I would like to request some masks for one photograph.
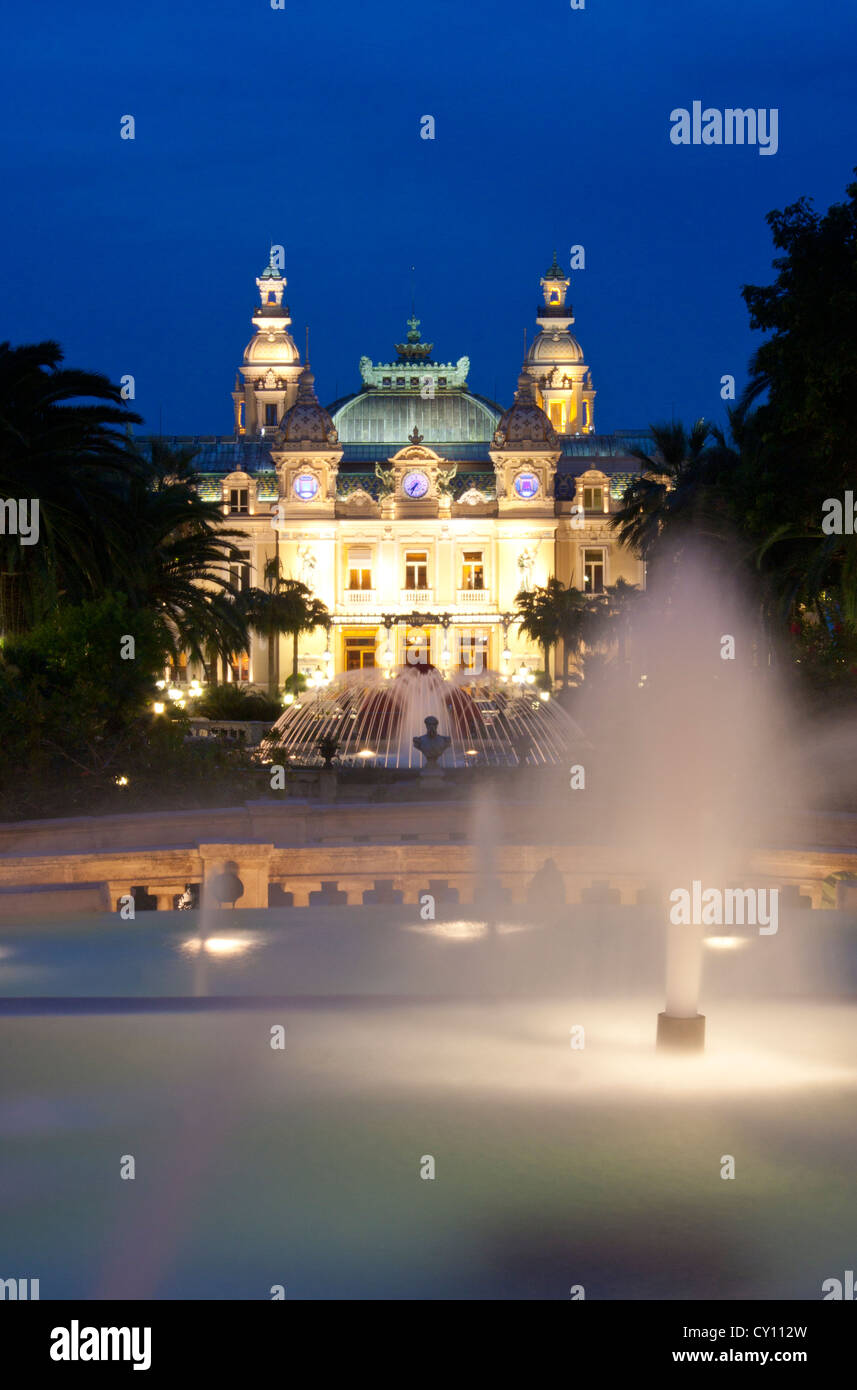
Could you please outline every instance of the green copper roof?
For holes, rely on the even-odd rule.
[[[559,265],[557,261],[557,254],[554,248],[552,265],[548,269],[545,274],[544,279],[549,280],[565,280],[568,278],[565,272]]]

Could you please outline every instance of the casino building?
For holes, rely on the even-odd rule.
[[[647,440],[642,431],[599,436],[594,426],[595,389],[573,326],[568,277],[555,259],[541,278],[536,334],[522,366],[513,402],[507,409],[468,388],[469,358],[438,362],[414,315],[390,362],[361,357],[359,389],[323,408],[313,374],[291,337],[285,278],[272,260],[256,281],[260,301],[251,320],[255,329],[234,382],[234,436],[168,440],[172,445],[194,445],[203,495],[221,502],[226,523],[245,537],[233,577],[238,586],[262,585],[266,561],[278,556],[284,576],[299,579],[327,606],[334,622],[329,637],[321,630],[301,638],[300,667],[308,676],[403,663],[414,646],[443,669],[539,670],[544,658],[513,624],[516,595],[554,576],[593,594],[620,579],[643,584],[643,565],[616,541],[608,520],[638,462],[628,451]],[[254,638],[250,650],[231,659],[227,679],[262,685],[268,676],[265,641]],[[277,660],[281,683],[290,672],[289,639],[282,637]],[[202,673],[182,667],[174,680]]]

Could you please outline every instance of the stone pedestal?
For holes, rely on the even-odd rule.
[[[705,1016],[701,1015],[685,1018],[674,1017],[662,1012],[658,1016],[657,1039],[657,1048],[681,1052],[700,1052],[704,1050],[705,1030]]]

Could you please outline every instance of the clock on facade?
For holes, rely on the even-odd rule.
[[[516,491],[521,498],[527,500],[535,496],[539,490],[539,481],[536,475],[527,471],[518,475],[515,481],[514,486]]]
[[[295,494],[302,500],[308,501],[313,499],[317,494],[319,485],[317,480],[312,474],[300,474],[294,478],[293,487]]]
[[[404,492],[408,497],[416,499],[421,498],[427,493],[429,486],[429,482],[427,477],[424,473],[417,471],[407,473],[403,479],[402,486]]]

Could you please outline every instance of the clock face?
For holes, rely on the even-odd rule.
[[[302,500],[308,501],[313,499],[317,494],[319,485],[317,480],[312,474],[300,474],[294,479],[293,487],[295,494]]]
[[[527,471],[518,475],[514,484],[516,491],[521,498],[527,500],[535,496],[539,490],[539,481],[536,475]]]
[[[427,493],[429,486],[429,482],[427,476],[421,472],[416,471],[406,474],[403,480],[402,485],[404,493],[409,497],[416,499],[421,498]]]

